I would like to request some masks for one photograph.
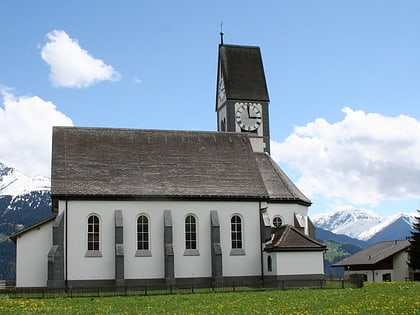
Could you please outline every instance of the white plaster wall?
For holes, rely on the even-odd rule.
[[[409,278],[409,269],[407,264],[408,258],[408,252],[407,254],[406,250],[395,255],[393,259],[393,266],[394,268],[392,277],[392,281],[407,281],[405,280]]]
[[[119,208],[122,212],[124,225],[124,231],[125,275],[126,279],[139,279],[164,278],[164,246],[163,235],[164,231],[163,222],[163,211],[165,210],[160,202],[125,202],[119,204]],[[151,257],[136,257],[137,243],[137,219],[140,214],[145,215],[149,218],[149,227],[150,247]]]
[[[67,240],[68,248],[67,253],[68,257],[67,262],[67,272],[68,280],[95,280],[114,279],[115,273],[115,257],[114,210],[118,209],[117,205],[113,202],[95,201],[68,201],[67,215],[68,225],[67,232],[68,242]],[[87,247],[87,223],[88,217],[93,214],[97,215],[100,220],[100,250],[103,257],[86,257]]]
[[[267,211],[269,215],[271,224],[272,226],[272,221],[275,216],[280,216],[283,220],[283,224],[287,224],[295,226],[294,225],[294,214],[296,213],[302,215],[306,217],[308,214],[308,207],[302,205],[296,204],[284,204],[268,203],[268,207]],[[307,233],[307,227],[305,227],[305,233]]]
[[[324,274],[323,255],[323,251],[313,251],[311,252],[280,252],[270,253],[273,256],[273,260],[273,271],[275,269],[278,275],[293,275],[316,274]],[[267,270],[266,258],[265,260],[265,272]],[[276,264],[276,267],[274,267],[274,264]]]
[[[48,253],[52,245],[52,228],[54,221],[53,220],[39,227],[29,231],[17,238],[16,269],[16,287],[45,287],[47,283],[48,273]]]
[[[114,210],[122,210],[124,227],[125,279],[164,278],[164,273],[163,216],[164,210],[170,210],[172,215],[175,277],[211,277],[211,270],[210,210],[216,210],[219,216],[221,235],[221,245],[223,257],[223,275],[229,276],[259,275],[261,271],[260,266],[260,255],[261,251],[259,227],[259,202],[233,202],[211,201],[205,202],[191,201],[68,201],[68,280],[76,280],[113,279],[115,274],[114,223]],[[100,217],[101,227],[101,247],[102,257],[85,257],[87,246],[87,219],[90,214],[95,214]],[[150,232],[150,245],[151,257],[135,257],[137,235],[137,218],[141,213],[149,216]],[[184,256],[185,244],[184,221],[187,214],[194,214],[197,219],[199,256]],[[231,245],[230,220],[233,214],[241,214],[243,227],[243,243],[246,255],[242,256],[230,256]]]
[[[178,202],[172,204],[171,210],[173,223],[174,253],[175,277],[179,278],[188,277],[211,277],[211,266],[210,213],[212,206],[217,207],[217,205],[212,203],[188,202]],[[190,214],[196,215],[197,223],[197,236],[199,256],[184,256],[185,248],[185,236],[184,229],[185,217]]]
[[[277,261],[277,257],[276,253],[270,253],[264,252],[263,257],[264,275],[274,276],[278,274],[277,271],[277,264],[276,259]],[[272,266],[272,270],[270,272],[268,269],[268,257],[271,257]]]
[[[232,202],[220,209],[218,209],[219,219],[221,227],[221,246],[222,250],[223,272],[224,276],[253,276],[261,274],[261,245],[259,207],[259,202]],[[242,256],[230,256],[231,246],[231,239],[230,222],[231,218],[234,214],[238,214],[242,217],[243,241],[243,245],[246,255]]]

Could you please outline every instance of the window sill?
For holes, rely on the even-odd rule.
[[[85,257],[102,257],[102,254],[100,250],[87,250],[86,255],[85,253]]]
[[[230,254],[230,256],[241,256],[246,255],[245,250],[241,248],[237,248],[239,249],[231,249]]]
[[[186,256],[200,256],[199,250],[197,249],[187,249],[185,250],[183,255]]]
[[[135,254],[135,257],[151,257],[152,255],[151,251],[149,250],[137,250]]]

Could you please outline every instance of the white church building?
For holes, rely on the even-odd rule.
[[[314,228],[308,216],[308,208],[312,203],[294,184],[270,156],[269,117],[269,100],[260,49],[256,47],[219,44],[216,104],[218,131],[213,132],[101,128],[53,127],[51,192],[54,216],[11,236],[17,245],[16,287],[37,287],[60,288],[74,286],[187,284],[214,285],[260,281],[269,285],[285,279],[320,280],[324,271],[323,258],[325,247],[314,239]]]

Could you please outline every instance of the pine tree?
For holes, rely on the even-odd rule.
[[[416,210],[419,214],[418,216],[415,216],[415,220],[413,224],[413,230],[415,230],[411,232],[410,245],[408,252],[409,254],[409,260],[408,265],[414,270],[420,270],[420,210]]]

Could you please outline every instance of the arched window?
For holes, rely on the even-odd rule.
[[[273,219],[273,225],[275,228],[279,228],[282,224],[282,220],[281,217],[277,216],[276,215]]]
[[[88,251],[99,251],[100,249],[100,224],[99,217],[96,215],[90,215],[88,219],[88,230],[87,247]]]
[[[187,250],[192,249],[197,249],[197,229],[196,218],[192,215],[188,215],[185,219],[185,245]]]
[[[137,220],[137,250],[149,250],[149,221],[146,215],[140,215]]]
[[[240,216],[236,215],[233,215],[231,219],[231,233],[232,249],[241,249],[242,247],[242,224]]]
[[[268,256],[267,259],[267,266],[268,272],[272,272],[272,260],[271,256]]]

